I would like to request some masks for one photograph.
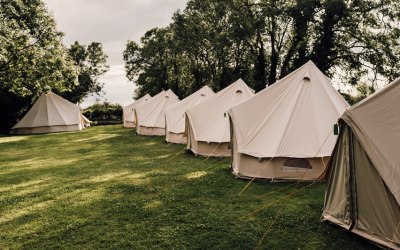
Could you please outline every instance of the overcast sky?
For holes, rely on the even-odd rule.
[[[58,29],[65,33],[64,42],[67,46],[77,40],[82,44],[86,45],[94,41],[102,43],[105,51],[108,56],[108,63],[110,66],[110,70],[102,79],[105,84],[106,95],[100,100],[106,99],[110,102],[117,103],[125,105],[132,101],[133,93],[135,86],[125,78],[124,63],[122,56],[127,40],[131,40],[139,42],[141,36],[148,30],[155,27],[165,27],[172,21],[171,17],[176,10],[185,8],[187,0],[44,0],[50,10],[53,14],[56,20]],[[90,97],[81,105],[83,108],[95,102],[95,97]]]

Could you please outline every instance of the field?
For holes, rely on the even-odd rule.
[[[24,136],[0,136],[0,249],[47,249],[51,248],[76,249],[97,249],[101,248],[118,249],[284,249],[371,249],[375,247],[359,237],[344,231],[333,225],[320,222],[324,195],[325,183],[304,184],[276,183],[255,181],[239,195],[249,181],[234,178],[229,169],[230,159],[196,157],[186,152],[184,146],[164,143],[163,138],[136,136],[133,129],[124,129],[120,125],[93,127],[82,132]]]

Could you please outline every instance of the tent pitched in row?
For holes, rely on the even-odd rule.
[[[226,113],[232,106],[241,102],[254,95],[254,90],[248,87],[244,81],[240,79],[235,82],[200,104],[191,108],[186,111],[186,122],[185,133],[188,137],[187,148],[194,152],[196,155],[213,156],[231,156],[230,143],[230,126],[229,119]]]
[[[135,112],[135,117],[137,124],[136,133],[143,135],[150,135],[161,136],[165,135],[165,112],[166,108],[175,103],[179,102],[179,99],[171,90],[163,91],[151,98],[147,101],[139,105],[134,108]]]
[[[231,120],[233,153],[232,168],[233,173],[240,177],[252,177],[272,179],[295,179],[308,180],[317,179],[323,172],[326,164],[331,154],[337,138],[332,132],[333,126],[344,111],[349,105],[332,86],[328,78],[310,61],[289,75],[245,101],[229,110]]]
[[[340,134],[328,168],[327,177],[327,184],[323,214],[323,218],[370,240],[394,249],[400,249],[400,133],[400,113],[398,107],[400,107],[400,79],[398,79],[385,88],[345,111],[340,121]]]
[[[124,107],[123,108],[123,126],[129,128],[137,127],[136,126],[135,113],[134,109],[139,105],[149,100],[152,97],[148,94],[146,94],[146,95],[142,97],[130,104]]]
[[[189,108],[193,107],[206,100],[215,94],[208,86],[204,86],[196,92],[177,103],[168,107],[165,114],[166,124],[166,141],[174,143],[187,144],[187,138],[184,134],[185,130],[185,113]]]
[[[51,92],[47,93],[43,93],[28,112],[17,124],[12,127],[11,133],[16,134],[27,134],[46,133],[68,131],[74,131],[81,130],[85,127],[90,126],[90,122],[82,113],[79,106],[70,102]]]
[[[84,127],[90,127],[91,126],[91,122],[88,118],[83,115],[82,114],[83,122]]]

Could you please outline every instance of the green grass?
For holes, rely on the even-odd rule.
[[[229,159],[199,158],[185,152],[184,146],[164,143],[163,138],[137,136],[132,129],[125,129],[120,126],[91,127],[83,132],[25,136],[0,136],[0,249],[90,248],[133,249],[254,249],[263,237],[262,248],[267,249],[369,249],[374,247],[362,239],[335,226],[320,222],[325,186],[322,182],[305,188],[310,183],[298,185],[297,192],[286,202],[277,202],[257,213],[250,213],[279,199],[291,192],[295,186],[288,183],[253,182],[242,195],[238,194],[249,181],[234,178],[229,169]]]

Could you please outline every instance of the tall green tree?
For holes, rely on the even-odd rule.
[[[400,76],[399,64],[400,60],[400,2],[393,0],[368,0],[364,1],[352,0],[230,0],[189,0],[185,9],[174,14],[173,21],[168,27],[161,29],[154,29],[145,34],[140,44],[129,42],[124,53],[128,78],[138,84],[138,96],[143,95],[148,92],[153,94],[167,87],[179,89],[182,98],[207,83],[218,91],[241,76],[251,87],[258,91],[282,78],[309,60],[313,60],[320,69],[329,76],[340,80],[343,84],[356,85],[361,82],[376,87],[379,82],[388,82]]]
[[[139,87],[138,90],[138,95],[141,96],[148,92],[151,95],[155,95],[161,90],[171,88],[175,91],[177,91],[169,80],[168,76],[169,72],[169,61],[172,60],[172,56],[169,44],[171,38],[168,29],[157,28],[150,30],[141,38],[142,47],[141,47],[136,43],[129,40],[123,56],[126,63],[125,66],[128,79],[136,81]]]
[[[78,76],[78,84],[74,85],[68,90],[61,93],[63,97],[75,103],[79,103],[83,101],[88,95],[93,93],[98,94],[102,94],[102,90],[105,84],[100,81],[100,77],[106,73],[109,69],[109,65],[107,65],[107,56],[103,50],[101,43],[93,42],[87,46],[79,44],[77,40],[74,44],[72,44],[68,50],[69,55],[72,59],[74,63],[77,68]]]
[[[15,122],[33,103],[44,90],[48,88],[60,91],[64,91],[77,84],[77,78],[75,66],[70,58],[66,49],[62,43],[62,33],[57,31],[55,21],[49,13],[42,1],[38,0],[23,1],[19,0],[0,0],[0,118],[0,131],[7,131]]]

